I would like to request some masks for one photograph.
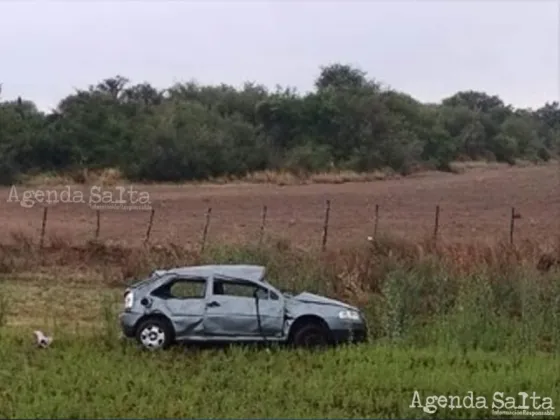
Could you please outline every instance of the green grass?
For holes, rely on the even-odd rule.
[[[180,346],[159,354],[146,352],[129,343],[107,343],[103,338],[72,336],[61,337],[48,349],[35,349],[30,338],[10,332],[0,335],[0,416],[5,418],[62,417],[84,418],[119,417],[137,418],[202,417],[238,418],[242,417],[341,418],[359,417],[410,418],[431,417],[419,408],[410,408],[414,391],[419,390],[423,403],[428,395],[465,395],[470,390],[489,399],[489,409],[438,409],[436,417],[475,418],[491,418],[491,395],[497,391],[514,394],[520,391],[533,392],[560,402],[560,359],[554,355],[536,354],[499,354],[473,350],[465,352],[438,347],[424,348],[402,347],[397,345],[371,344],[343,347],[323,352],[306,352],[275,348],[268,351],[234,347],[226,349],[194,350]]]
[[[279,247],[273,248],[211,247],[201,262],[258,263],[268,266],[272,283],[295,292],[306,290],[345,300],[364,308],[370,329],[370,343],[316,353],[275,349],[268,351],[236,347],[223,350],[196,351],[179,347],[157,354],[145,352],[129,341],[119,341],[115,314],[122,303],[122,290],[128,279],[105,278],[101,268],[95,277],[81,268],[79,272],[65,271],[58,267],[24,271],[14,268],[0,280],[0,418],[120,417],[135,418],[187,417],[378,418],[490,418],[493,392],[502,392],[513,396],[522,391],[552,398],[553,404],[560,404],[560,272],[540,273],[529,265],[514,264],[501,253],[487,265],[477,265],[467,272],[455,269],[431,255],[414,256],[409,253],[355,252],[319,257]],[[410,406],[416,389],[424,402],[428,396],[466,396],[469,391],[488,398],[489,409],[439,409],[434,415]],[[184,255],[162,255],[145,251],[117,261],[115,268],[136,278],[157,267],[189,263]],[[32,332],[37,328],[55,336],[53,347],[46,349],[34,348]]]

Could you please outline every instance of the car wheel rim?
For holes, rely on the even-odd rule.
[[[156,349],[162,347],[165,341],[165,332],[158,326],[154,325],[150,325],[143,329],[140,335],[141,343],[147,348],[152,349]]]

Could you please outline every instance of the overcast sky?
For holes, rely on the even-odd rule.
[[[3,85],[2,98],[9,99],[19,96],[33,100],[42,109],[53,107],[74,88],[83,88],[119,73],[135,82],[147,81],[162,89],[175,82],[195,79],[202,83],[226,83],[240,86],[244,81],[255,81],[273,88],[276,84],[293,86],[304,92],[312,88],[320,66],[334,62],[352,64],[367,72],[369,76],[424,101],[438,101],[460,90],[473,89],[499,95],[507,102],[519,107],[538,107],[559,97],[559,29],[560,9],[558,0],[506,1],[377,1],[258,0],[248,1],[130,1],[50,1],[0,0],[0,81]]]

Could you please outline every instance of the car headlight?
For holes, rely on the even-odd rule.
[[[340,319],[357,320],[355,321],[360,320],[360,316],[359,312],[351,310],[344,310],[339,312],[338,316]]]
[[[134,299],[132,291],[127,291],[125,295],[124,304],[124,308],[126,309],[130,309],[132,308]]]

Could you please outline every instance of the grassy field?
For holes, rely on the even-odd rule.
[[[492,394],[500,391],[513,396],[522,391],[552,398],[553,405],[560,403],[560,271],[537,271],[538,246],[457,246],[445,248],[429,243],[407,243],[387,238],[369,247],[350,248],[319,254],[292,248],[283,242],[267,241],[261,246],[211,246],[201,255],[177,246],[126,249],[96,242],[79,247],[62,243],[40,250],[21,237],[19,244],[0,247],[0,408],[0,417],[213,417],[446,418],[492,418]],[[178,347],[159,355],[143,352],[133,343],[120,340],[116,319],[125,285],[155,268],[210,262],[255,262],[269,267],[271,281],[288,290],[317,292],[349,301],[364,308],[371,331],[370,342],[316,353],[273,348],[268,351],[236,347],[228,349],[198,349]],[[434,415],[410,406],[416,390],[424,404],[428,396],[466,396],[469,391],[487,398],[488,408],[439,408]],[[51,348],[35,349],[32,333],[36,327],[56,337]]]
[[[176,348],[162,355],[149,354],[125,343],[110,344],[92,337],[64,337],[47,350],[34,350],[18,336],[1,334],[0,356],[4,362],[0,371],[0,415],[5,418],[85,418],[173,418],[184,417],[223,418],[445,418],[492,418],[492,394],[498,390],[514,396],[519,390],[534,391],[556,402],[560,400],[559,372],[560,360],[555,355],[493,354],[472,350],[465,353],[441,347],[418,349],[393,345],[366,345],[333,350],[322,353],[306,353],[277,349],[255,351],[239,348],[199,351],[186,348]],[[488,409],[440,408],[433,415],[417,407],[410,408],[415,390],[419,392],[422,404],[426,406],[426,397],[433,395],[452,395],[465,396],[469,390],[488,399]]]

